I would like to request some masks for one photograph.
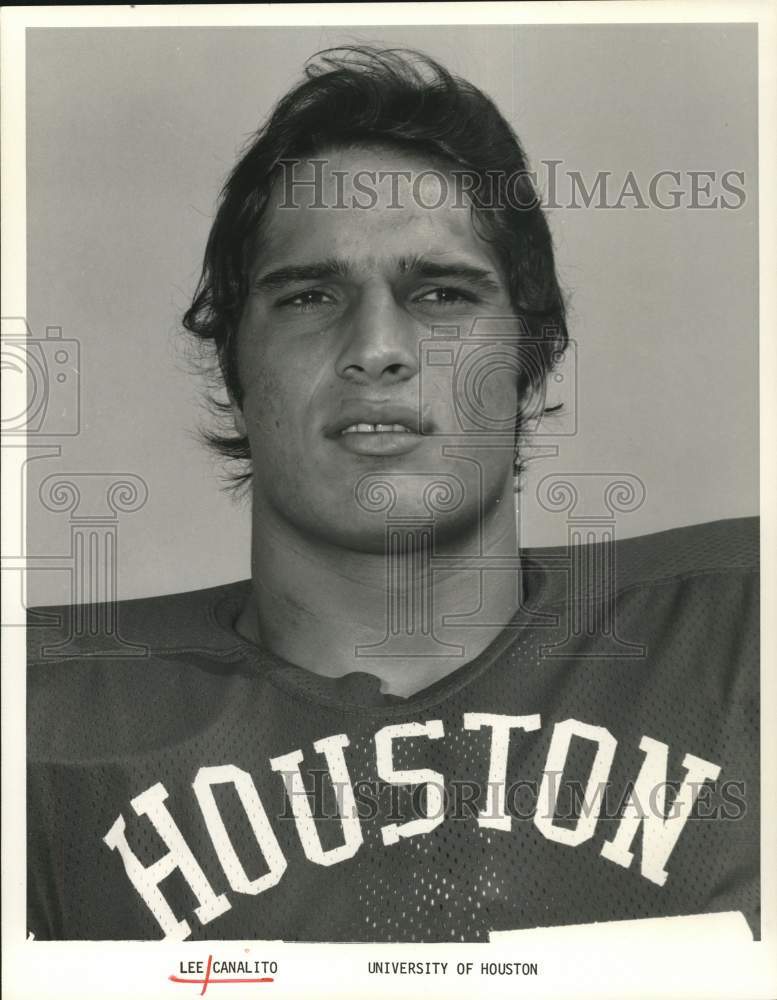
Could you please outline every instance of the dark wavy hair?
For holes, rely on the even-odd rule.
[[[193,300],[183,318],[183,326],[205,345],[217,378],[238,406],[242,400],[236,348],[237,331],[248,290],[249,267],[261,249],[260,227],[275,183],[286,162],[313,156],[327,149],[369,145],[398,148],[469,175],[468,193],[478,234],[492,243],[503,267],[514,312],[522,320],[532,339],[534,361],[519,374],[519,399],[524,400],[543,394],[548,373],[561,357],[568,341],[563,297],[556,276],[551,235],[531,180],[521,143],[489,97],[424,54],[410,50],[361,46],[323,50],[306,63],[303,80],[280,100],[264,125],[252,137],[221,191],[217,213],[207,241],[202,271]],[[235,433],[205,432],[205,438],[220,454],[240,463],[229,479],[234,489],[246,484],[251,478],[249,441]],[[211,404],[223,415],[230,410],[229,404],[211,396]]]

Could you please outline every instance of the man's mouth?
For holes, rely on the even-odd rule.
[[[322,429],[327,437],[335,438],[356,434],[402,434],[419,435],[432,433],[434,429],[430,420],[421,417],[416,407],[386,400],[349,399],[343,402],[334,416]]]
[[[432,430],[420,418],[416,408],[386,401],[370,401],[361,399],[345,401],[338,415],[324,430],[325,435],[334,440],[351,454],[365,456],[398,456],[413,450],[421,444],[425,434]]]
[[[341,436],[349,434],[394,433],[400,433],[409,434],[414,433],[411,429],[401,424],[382,424],[359,423],[352,424],[340,431]]]

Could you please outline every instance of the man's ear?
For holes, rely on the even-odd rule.
[[[230,403],[234,424],[239,436],[246,437],[247,435],[245,420],[242,410],[239,404],[231,394],[229,394]]]

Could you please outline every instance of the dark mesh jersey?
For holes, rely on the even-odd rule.
[[[295,941],[486,941],[491,931],[741,909],[757,935],[759,905],[758,684],[758,527],[750,519],[725,521],[575,550],[526,550],[523,605],[513,621],[479,657],[409,699],[382,695],[376,677],[356,672],[334,681],[290,664],[239,637],[232,626],[248,592],[248,583],[122,603],[116,608],[47,609],[33,613],[28,667],[28,921],[36,939],[281,939]]]

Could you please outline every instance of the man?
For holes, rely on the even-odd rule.
[[[725,522],[567,551],[519,551],[513,498],[519,447],[543,403],[545,380],[568,342],[548,229],[515,136],[488,97],[413,53],[360,49],[324,54],[277,107],[235,168],[226,186],[207,246],[201,283],[184,324],[216,354],[236,432],[212,440],[240,466],[252,497],[252,580],[200,592],[124,603],[116,610],[122,639],[147,655],[123,658],[93,635],[74,645],[70,623],[82,610],[61,611],[64,649],[50,629],[30,629],[28,851],[29,928],[39,938],[481,941],[495,930],[738,909],[758,928],[757,530],[751,521]]]

